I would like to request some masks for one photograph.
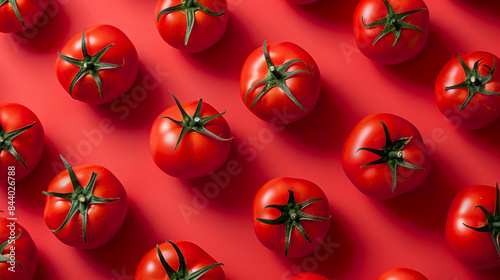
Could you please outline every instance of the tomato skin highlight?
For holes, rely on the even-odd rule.
[[[422,274],[412,269],[406,268],[394,268],[385,272],[376,279],[377,280],[429,280]]]
[[[24,26],[18,18],[14,11],[12,5],[8,2],[0,6],[0,33],[15,33],[24,31],[29,29],[35,26],[40,20],[43,16],[48,4],[48,0],[17,0],[16,2],[22,19],[24,23]]]
[[[342,152],[341,160],[344,171],[347,176],[356,188],[366,195],[375,199],[382,200],[392,199],[416,189],[425,181],[431,169],[432,161],[428,151],[417,128],[407,120],[395,115],[383,113],[369,115],[364,118],[354,127],[345,141]],[[393,178],[388,164],[383,163],[362,167],[360,166],[376,160],[381,157],[367,151],[357,150],[363,147],[368,147],[378,149],[383,149],[386,140],[384,136],[383,128],[380,121],[387,125],[392,141],[405,137],[411,137],[411,140],[405,146],[403,150],[403,158],[408,162],[424,169],[424,170],[409,169],[401,166],[396,167],[397,180],[395,189],[393,192]]]
[[[361,0],[356,7],[353,17],[353,27],[356,44],[361,52],[370,59],[378,63],[386,65],[393,65],[402,63],[414,57],[420,53],[425,46],[428,38],[429,28],[429,12],[425,3],[421,0],[411,0],[405,1],[387,0],[397,14],[423,8],[427,9],[406,16],[403,21],[419,28],[424,32],[408,28],[401,28],[401,37],[394,47],[395,36],[392,32],[384,36],[374,44],[373,43],[377,37],[384,29],[384,25],[379,25],[369,28],[364,26],[362,20],[367,24],[371,23],[384,18],[389,14],[383,0]]]
[[[17,181],[24,179],[37,167],[41,159],[45,143],[45,134],[42,124],[37,116],[29,109],[21,104],[13,103],[0,103],[0,124],[7,133],[35,123],[36,124],[20,134],[11,141],[12,145],[23,160],[27,167],[26,169],[20,161],[16,159],[13,155],[3,148],[0,152],[0,183],[8,183],[8,177],[12,177]],[[9,166],[15,166],[15,176],[7,176]]]
[[[171,176],[179,178],[197,178],[205,176],[219,169],[226,161],[229,155],[231,148],[232,140],[226,141],[222,141],[206,135],[193,131],[188,131],[180,142],[176,149],[175,147],[182,130],[181,126],[166,118],[160,118],[167,116],[179,121],[183,120],[182,114],[176,106],[172,106],[159,114],[153,123],[150,134],[150,152],[153,159],[157,166],[165,173]],[[231,138],[231,131],[229,125],[223,116],[219,116],[204,125],[205,128],[216,135],[227,139]],[[201,116],[202,118],[220,114],[210,104],[203,102],[201,108]],[[181,105],[189,116],[193,116],[199,102],[192,101]]]
[[[293,191],[296,203],[301,203],[311,199],[321,198],[303,209],[303,213],[319,217],[326,218],[331,217],[329,207],[328,200],[324,192],[315,184],[307,180],[294,178],[280,177],[271,180],[266,183],[259,189],[255,195],[253,203],[253,218],[254,230],[259,241],[270,250],[284,256],[286,247],[285,234],[285,224],[271,225],[263,223],[256,218],[273,220],[279,217],[281,212],[276,209],[264,207],[270,205],[286,205],[289,197],[288,191]],[[330,226],[330,219],[325,221],[320,221],[302,220],[301,223],[304,230],[312,241],[310,244],[297,228],[293,228],[287,257],[292,258],[298,258],[306,256],[310,254],[316,250],[327,236]]]
[[[161,16],[159,20],[157,18],[161,11],[167,8],[181,4],[182,0],[158,0],[156,5],[154,18],[157,29],[163,40],[171,46],[182,51],[190,53],[197,53],[207,50],[221,40],[225,33],[228,25],[229,13],[226,0],[198,0],[198,3],[210,10],[217,13],[224,12],[222,16],[212,16],[200,10],[195,12],[195,22],[187,45],[185,45],[185,37],[187,26],[186,13],[177,11]]]
[[[93,56],[107,46],[113,44],[105,53],[100,60],[101,62],[124,66],[118,68],[98,70],[98,72],[102,86],[103,97],[102,98],[97,84],[92,75],[88,74],[83,77],[76,83],[72,89],[71,95],[74,99],[91,104],[104,104],[112,101],[124,94],[132,87],[135,82],[139,66],[139,61],[137,52],[135,47],[128,37],[119,29],[113,26],[100,24],[85,29],[86,46],[89,55]],[[59,82],[69,95],[70,93],[70,86],[80,67],[74,65],[57,56],[55,66],[56,76]],[[59,51],[60,54],[80,60],[83,59],[81,39],[83,31],[71,37]]]
[[[276,125],[293,123],[307,116],[315,107],[320,95],[321,85],[321,75],[318,67],[312,56],[296,44],[289,42],[274,42],[267,44],[267,48],[271,61],[277,66],[281,65],[289,61],[296,59],[302,60],[308,67],[299,62],[291,65],[287,71],[303,70],[308,71],[313,74],[300,73],[289,78],[285,82],[293,95],[297,100],[305,109],[305,111],[298,107],[285,93],[280,87],[273,87],[258,100],[251,109],[252,103],[264,87],[264,85],[258,86],[249,91],[252,86],[267,77],[268,70],[262,45],[254,50],[247,58],[242,67],[240,79],[240,93],[242,100],[250,111],[262,120],[272,123]]]
[[[91,164],[86,165],[74,166],[73,169],[80,184],[85,188],[89,182],[92,172],[94,172],[98,174],[93,193],[95,195],[104,198],[119,198],[118,200],[107,203],[90,205],[88,209],[88,219],[86,233],[86,244],[83,239],[82,226],[82,215],[79,210],[61,231],[53,233],[61,242],[69,246],[85,249],[94,249],[102,246],[110,241],[118,232],[121,228],[125,220],[128,206],[127,195],[125,189],[117,177],[107,169],[99,165]],[[44,219],[47,226],[50,230],[55,230],[59,228],[65,219],[71,207],[71,202],[68,200],[47,195],[44,210]],[[73,193],[73,187],[67,169],[54,177],[47,188],[47,192],[66,193]]]
[[[162,280],[169,279],[165,270],[160,261],[156,248],[151,248],[143,257],[136,268],[135,280]],[[188,271],[196,271],[209,265],[217,263],[217,261],[199,246],[193,243],[186,241],[172,241],[177,245],[185,259]],[[171,245],[167,243],[158,244],[163,256],[168,264],[176,271],[179,269],[179,259],[175,251]],[[201,276],[198,280],[225,280],[226,278],[225,274],[221,266],[216,266]]]
[[[457,127],[473,130],[482,128],[487,126],[500,118],[500,96],[496,95],[487,95],[477,92],[466,106],[460,112],[460,107],[464,104],[470,91],[466,88],[462,88],[445,90],[446,87],[457,85],[465,80],[465,73],[463,68],[460,63],[458,55],[450,60],[443,66],[436,79],[434,90],[436,103],[440,111]],[[494,64],[497,69],[500,59],[496,55],[482,51],[476,51],[464,55],[460,55],[460,57],[468,67],[472,70],[476,62],[480,60],[478,67],[480,75],[485,76],[490,74]],[[500,94],[500,75],[496,69],[491,79],[484,87],[487,91],[495,92]]]
[[[474,209],[475,206],[481,206],[491,213],[495,213],[495,207],[496,191],[495,187],[483,185],[474,185],[461,190],[454,198],[449,207],[445,227],[445,234],[446,240],[451,250],[459,261],[470,268],[482,270],[500,268],[499,254],[496,250],[491,234],[488,232],[478,232],[465,226],[478,227],[484,226],[487,220],[484,213],[478,208]]]
[[[303,272],[305,273],[301,273],[293,277],[291,280],[329,280],[329,279],[325,277],[315,273],[311,272]]]
[[[0,262],[0,279],[5,280],[33,280],[37,269],[38,255],[36,246],[28,231],[20,224],[15,222],[16,237],[20,230],[22,234],[15,241],[15,243],[8,245],[0,254],[6,256],[10,256],[11,248],[15,246],[15,259],[22,265],[23,269],[21,269],[16,263],[14,272],[8,270],[12,266],[7,262]],[[4,217],[0,217],[0,244],[7,242],[11,236],[9,225],[13,222]]]

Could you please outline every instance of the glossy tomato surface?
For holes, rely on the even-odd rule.
[[[8,244],[0,254],[16,261],[22,266],[22,268],[14,262],[8,261],[0,261],[0,279],[5,280],[30,280],[34,278],[37,268],[37,250],[36,246],[27,230],[21,224],[2,216],[7,216],[7,214],[2,213],[0,219],[0,244],[11,241],[11,244]]]
[[[42,17],[47,6],[49,0],[24,0],[22,1],[15,1],[18,12],[21,19],[21,21],[17,15],[14,6],[8,1],[1,1],[5,3],[0,5],[0,33],[9,33],[20,32],[31,28],[37,24]]]
[[[480,228],[487,224],[487,219],[484,212],[479,207],[484,207],[492,216],[495,212],[496,198],[496,191],[495,187],[483,185],[474,185],[464,189],[457,194],[450,205],[446,221],[445,234],[448,245],[458,259],[464,264],[475,269],[491,269],[500,267],[498,260],[500,254],[496,251],[494,240],[489,232],[479,232],[469,227]],[[498,242],[498,236],[495,241]]]
[[[32,172],[37,166],[41,158],[45,142],[45,134],[42,124],[37,116],[29,109],[21,104],[13,103],[0,103],[0,124],[6,133],[12,132],[28,126],[33,125],[17,136],[10,141],[10,145],[4,142],[5,139],[1,141],[2,145],[12,146],[25,164],[24,165],[10,152],[6,149],[0,147],[0,182],[7,183],[9,177],[16,181],[22,180]],[[13,176],[7,176],[9,171],[14,171]]]
[[[308,115],[315,107],[320,94],[321,82],[321,77],[319,69],[313,58],[303,49],[294,43],[288,42],[275,42],[266,44],[271,62],[277,67],[293,60],[301,60],[290,65],[285,71],[291,72],[299,70],[306,71],[310,73],[299,73],[287,79],[285,83],[292,95],[303,108],[299,107],[286,93],[281,87],[273,87],[259,98],[260,94],[265,87],[265,84],[252,87],[267,77],[269,70],[264,54],[263,46],[258,47],[248,56],[243,65],[240,78],[240,95],[247,108],[254,114],[261,119],[274,125],[287,124],[298,121]],[[257,98],[257,100],[253,106],[252,105]]]
[[[423,0],[410,0],[406,1],[392,0],[386,0],[392,8],[395,14],[399,14],[420,9],[424,9],[408,15],[401,20],[404,22],[399,25],[400,35],[396,43],[396,36],[394,32],[390,32],[376,40],[383,31],[386,26],[384,23],[369,27],[364,26],[378,21],[387,17],[389,13],[387,8],[383,0],[361,0],[358,4],[354,12],[353,23],[354,34],[356,43],[360,51],[367,57],[378,63],[390,65],[402,63],[414,57],[421,52],[427,41],[429,34],[429,11]],[[408,24],[420,29],[406,28]]]
[[[434,90],[436,103],[439,109],[445,117],[452,121],[457,128],[472,129],[479,129],[489,125],[500,118],[500,75],[496,70],[496,66],[500,61],[498,57],[492,53],[481,51],[477,51],[462,55],[456,56],[450,60],[443,66],[436,79]],[[485,79],[481,76],[491,76],[481,87],[488,91],[488,94],[484,94],[475,90],[469,90],[466,85],[458,88],[447,89],[447,87],[458,85],[466,81]],[[466,71],[474,72],[476,62],[477,64],[477,73],[468,79],[466,77]],[[460,59],[464,62],[466,68],[461,64]]]
[[[361,192],[370,197],[382,200],[391,199],[414,190],[420,186],[425,180],[430,172],[431,164],[431,158],[419,132],[415,126],[408,121],[398,116],[390,114],[378,113],[363,118],[353,129],[345,141],[342,153],[342,166],[347,176],[351,181]],[[396,169],[396,184],[393,188],[394,179],[388,163],[381,163],[370,165],[365,165],[381,158],[379,155],[365,150],[360,150],[360,148],[370,148],[380,150],[386,148],[386,138],[384,133],[384,129],[381,123],[386,125],[392,141],[396,141],[403,138],[408,138],[408,142],[401,151],[403,160],[422,169],[410,168],[397,164]]]
[[[107,169],[98,165],[83,165],[72,167],[80,184],[85,188],[88,184],[93,172],[97,174],[97,177],[93,192],[93,195],[104,198],[113,199],[119,199],[108,203],[96,204],[90,205],[88,209],[88,218],[86,232],[86,242],[84,242],[82,226],[82,215],[79,210],[61,231],[53,233],[61,242],[69,246],[85,249],[92,249],[100,247],[110,241],[118,232],[121,228],[125,219],[127,212],[127,194],[123,186],[116,176]],[[44,219],[48,228],[53,231],[57,229],[62,225],[70,210],[72,203],[68,200],[62,198],[51,196],[46,196],[44,212]],[[63,171],[54,177],[47,188],[47,192],[66,193],[72,193],[74,190],[68,171]]]
[[[195,272],[207,266],[218,263],[216,260],[200,247],[193,243],[186,241],[172,241],[179,249],[185,260],[188,272]],[[147,252],[142,258],[137,267],[135,275],[135,280],[160,280],[169,279],[158,255],[157,248],[155,247]],[[166,262],[174,271],[178,271],[179,267],[179,258],[177,253],[172,245],[166,242],[159,245],[160,250]],[[225,273],[220,265],[211,269],[201,276],[198,280],[225,280],[226,278]]]
[[[311,182],[303,179],[279,177],[271,180],[266,183],[259,189],[255,195],[253,203],[253,222],[255,234],[261,243],[270,250],[283,256],[286,251],[286,228],[285,224],[272,225],[264,223],[257,219],[262,219],[273,220],[279,218],[282,212],[268,205],[287,205],[290,191],[292,190],[296,204],[303,203],[307,201],[318,199],[310,204],[301,211],[306,214],[327,219],[327,220],[318,221],[305,219],[300,221],[301,225],[311,241],[310,243],[302,234],[297,227],[293,227],[291,233],[288,253],[285,256],[292,258],[296,258],[303,257],[312,253],[323,242],[330,228],[330,215],[328,199],[322,190],[318,186]]]
[[[293,277],[292,280],[329,280],[329,279],[319,274],[311,272],[304,272]]]
[[[59,82],[72,98],[86,103],[97,104],[107,103],[117,98],[129,90],[134,83],[137,75],[139,63],[137,52],[134,45],[124,32],[117,28],[110,25],[100,24],[85,29],[85,39],[88,55],[94,56],[109,45],[113,44],[102,56],[99,60],[101,62],[116,65],[121,67],[109,69],[103,69],[98,71],[99,78],[102,86],[102,97],[95,78],[91,74],[87,74],[75,83],[70,94],[70,87],[76,75],[81,68],[64,60],[58,55],[55,68],[57,78]],[[80,60],[84,59],[82,48],[82,31],[70,38],[62,48],[57,53],[67,56],[71,58]]]
[[[193,53],[204,51],[217,43],[224,35],[227,28],[229,16],[228,8],[226,0],[199,0],[195,1],[212,12],[224,14],[218,16],[211,15],[201,10],[194,11],[194,24],[186,46],[185,42],[187,23],[186,11],[177,11],[158,17],[161,11],[189,1],[183,0],[158,0],[156,5],[155,14],[155,20],[157,29],[163,40],[173,47],[182,51]]]
[[[385,272],[378,277],[377,280],[429,280],[424,275],[419,272],[412,269],[406,268],[394,268]]]
[[[183,117],[178,107],[173,106],[160,113],[153,123],[150,134],[150,152],[156,165],[164,172],[174,177],[183,178],[195,178],[205,176],[217,170],[226,162],[231,146],[231,140],[223,141],[217,139],[211,136],[194,131],[188,131],[183,137],[177,146],[183,127],[169,119],[165,118],[166,116],[178,121],[182,121]],[[228,124],[222,115],[206,123],[203,128],[222,138],[227,139],[231,139],[231,132]],[[200,114],[201,118],[217,115],[220,113],[210,105],[203,102],[201,106],[201,110]],[[181,105],[185,111],[189,116],[193,116],[199,103],[193,101]]]

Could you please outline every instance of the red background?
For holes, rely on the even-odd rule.
[[[377,65],[358,52],[353,37],[351,19],[357,0],[336,1],[322,0],[310,6],[294,6],[283,0],[229,0],[230,19],[227,33],[217,45],[200,54],[184,54],[165,44],[157,33],[154,23],[154,1],[89,1],[50,0],[49,10],[40,24],[28,32],[16,35],[0,34],[0,101],[23,103],[37,114],[46,129],[46,143],[42,161],[34,173],[18,184],[16,200],[18,220],[31,234],[38,247],[39,259],[37,279],[132,279],[137,265],[144,253],[165,240],[187,240],[197,243],[224,265],[229,280],[288,279],[292,272],[312,270],[332,279],[373,279],[389,268],[401,266],[416,269],[431,279],[498,279],[499,271],[474,271],[464,266],[453,256],[444,239],[444,224],[449,203],[458,191],[472,184],[494,185],[499,179],[500,145],[498,141],[500,122],[478,131],[466,131],[456,128],[442,116],[434,102],[433,87],[435,77],[445,62],[460,53],[482,50],[499,54],[500,3],[494,1],[452,0],[443,1],[427,0],[431,24],[429,40],[423,52],[411,61],[392,67]],[[389,112],[410,120],[420,131],[433,155],[433,168],[427,181],[417,191],[391,201],[381,202],[365,197],[347,180],[340,163],[341,148],[350,130],[362,117],[375,112]],[[195,194],[221,182],[212,177],[193,180],[179,180],[162,173],[151,160],[148,145],[149,131],[154,118],[164,109],[175,104],[167,90],[173,91],[182,102],[203,99],[220,111],[224,110],[235,138],[229,160],[237,167],[225,188],[219,187],[206,206],[194,203]],[[75,165],[93,163],[107,167],[122,181],[129,195],[129,212],[123,228],[111,242],[97,250],[83,251],[61,244],[47,228],[43,220],[44,190],[61,167],[59,153]],[[322,73],[322,93],[317,107],[308,117],[279,131],[271,131],[269,125],[251,114],[240,99],[239,76],[241,67],[247,55],[264,42],[287,40],[300,45],[314,57]],[[329,238],[331,247],[319,249],[316,255],[299,259],[288,259],[269,251],[259,243],[253,231],[251,209],[253,195],[263,183],[279,175],[308,179],[319,185],[328,196],[333,217]],[[54,73],[56,53],[70,37],[88,27],[100,23],[111,24],[123,30],[136,46],[141,63],[138,78],[128,100],[120,99],[117,103],[94,106],[72,100],[59,84]],[[182,217],[180,209],[191,209],[191,217]],[[7,205],[5,187],[5,195],[0,195],[0,205]],[[101,123],[111,123],[110,127],[100,127]]]

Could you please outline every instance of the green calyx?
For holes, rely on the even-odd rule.
[[[461,65],[464,71],[466,76],[464,81],[456,85],[444,87],[446,91],[451,89],[466,88],[468,89],[468,95],[465,101],[458,110],[462,111],[465,107],[471,100],[476,93],[480,93],[486,95],[500,95],[500,93],[496,92],[489,91],[485,89],[485,85],[490,81],[494,73],[495,69],[495,60],[493,60],[493,69],[486,65],[483,65],[490,71],[489,75],[483,76],[479,73],[479,62],[483,59],[481,58],[475,62],[472,70],[466,65],[459,55],[458,57]]]
[[[199,10],[204,12],[212,16],[222,16],[225,12],[217,13],[210,10],[204,6],[200,4],[197,0],[182,0],[182,3],[172,7],[167,8],[163,10],[158,14],[157,19],[157,23],[162,16],[173,12],[180,11],[186,14],[187,27],[185,37],[185,45],[187,45],[195,22],[195,13]]]
[[[408,23],[402,20],[409,15],[416,13],[420,11],[427,10],[427,8],[423,8],[417,9],[410,11],[397,14],[393,8],[388,2],[387,0],[383,0],[389,14],[386,17],[368,24],[365,24],[363,18],[361,18],[362,24],[367,28],[371,28],[375,26],[381,25],[385,26],[383,30],[375,39],[372,45],[374,45],[380,39],[386,35],[392,32],[395,36],[395,40],[392,46],[394,47],[400,39],[402,29],[405,28],[413,29],[424,33],[424,31],[417,27]]]
[[[93,195],[93,192],[98,174],[92,172],[88,185],[84,188],[79,182],[73,169],[65,159],[61,156],[61,158],[69,174],[74,191],[70,193],[43,192],[43,194],[50,196],[62,198],[71,201],[71,207],[64,221],[58,229],[51,231],[56,233],[62,230],[75,215],[79,210],[82,217],[83,242],[86,243],[86,230],[88,218],[88,210],[90,205],[107,203],[118,200],[120,198],[106,199]]]
[[[285,224],[285,238],[286,244],[285,255],[286,257],[288,253],[293,227],[297,228],[304,238],[310,243],[312,242],[302,226],[301,221],[302,220],[325,221],[331,219],[331,217],[325,218],[310,215],[302,212],[306,207],[313,203],[317,201],[322,200],[322,198],[317,198],[308,200],[304,202],[297,204],[295,200],[293,191],[289,190],[289,196],[287,204],[283,205],[268,205],[263,209],[269,208],[273,208],[277,209],[281,211],[281,215],[277,219],[271,220],[256,218],[260,222],[271,225],[276,225]]]
[[[158,245],[156,245],[158,256],[162,265],[167,273],[170,280],[194,280],[198,279],[211,269],[217,266],[224,265],[223,263],[217,263],[209,265],[193,272],[189,273],[187,268],[185,259],[178,247],[171,241],[166,241],[172,245],[176,252],[179,260],[179,266],[178,271],[173,270],[171,266],[166,262]]]
[[[170,117],[166,116],[159,117],[168,119],[172,121],[178,125],[183,127],[179,136],[178,140],[174,149],[175,150],[178,146],[187,132],[192,131],[207,135],[221,141],[229,141],[233,139],[232,137],[227,139],[221,137],[207,130],[204,126],[206,124],[212,120],[223,115],[227,112],[225,111],[219,114],[207,117],[202,118],[201,115],[202,99],[199,100],[198,105],[193,116],[189,116],[185,111],[173,93],[171,93],[183,117],[183,121],[177,121]]]
[[[412,136],[408,137],[404,137],[392,142],[387,126],[382,122],[380,122],[383,127],[386,140],[386,143],[383,149],[378,150],[378,149],[363,147],[358,149],[356,153],[361,150],[368,151],[380,156],[380,159],[364,164],[360,168],[371,165],[380,164],[388,164],[392,175],[393,183],[392,192],[394,192],[396,187],[397,180],[397,176],[396,172],[397,166],[401,166],[407,168],[413,169],[424,170],[423,168],[416,166],[404,160],[403,155],[403,151],[405,147],[411,140]]]
[[[5,256],[1,254],[6,248],[6,247],[12,243],[20,237],[22,232],[23,231],[19,230],[19,234],[13,238],[11,238],[0,245],[0,262],[7,262],[11,261],[10,257]],[[13,261],[23,270],[23,268],[21,264],[16,260]]]
[[[309,71],[309,66],[303,61],[298,59],[290,60],[279,66],[275,66],[271,60],[267,48],[267,43],[268,42],[264,41],[263,49],[264,51],[264,55],[268,68],[268,72],[265,78],[250,87],[247,91],[244,100],[246,104],[246,102],[249,92],[259,85],[265,84],[264,88],[263,88],[251,103],[250,109],[252,109],[256,102],[265,94],[271,89],[275,87],[279,87],[301,110],[306,111],[306,110],[296,99],[286,84],[286,80],[300,73],[305,73],[313,75],[311,72],[303,70],[297,70],[288,72],[287,69],[291,66],[296,63],[303,63]]]
[[[5,150],[7,151],[19,161],[26,169],[28,168],[21,157],[20,156],[17,152],[12,144],[12,140],[16,137],[30,128],[36,124],[36,122],[35,122],[31,124],[13,131],[6,133],[1,124],[0,125],[0,151]]]
[[[87,75],[91,75],[94,79],[97,84],[100,95],[103,99],[103,93],[101,80],[98,72],[101,70],[114,69],[123,67],[125,63],[124,58],[122,65],[117,65],[109,63],[104,63],[99,61],[102,57],[114,44],[114,43],[111,44],[102,49],[93,56],[88,54],[86,42],[85,37],[85,29],[82,33],[81,43],[82,49],[82,53],[84,58],[81,60],[73,58],[63,55],[58,52],[58,56],[65,61],[76,66],[80,67],[80,69],[75,76],[71,82],[69,90],[70,96],[74,98],[72,94],[73,88],[78,81],[82,78]]]
[[[462,224],[465,226],[478,232],[489,232],[493,240],[495,247],[500,259],[500,247],[498,239],[500,235],[500,206],[499,191],[498,182],[496,185],[496,197],[495,212],[491,213],[484,208],[483,206],[479,205],[475,206],[474,209],[478,208],[482,210],[486,217],[486,225],[478,228],[469,226],[464,223]]]
[[[0,0],[0,6],[1,6],[7,3],[10,3],[14,11],[14,12],[19,20],[23,26],[25,26],[24,22],[20,14],[19,9],[17,5],[16,0]]]

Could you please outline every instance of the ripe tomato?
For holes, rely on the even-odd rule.
[[[395,115],[382,113],[370,115],[361,120],[353,129],[344,143],[341,159],[344,171],[353,184],[364,194],[373,198],[382,200],[391,199],[418,188],[425,180],[431,168],[431,158],[419,132],[415,126],[406,120]]]
[[[458,126],[468,129],[478,129],[486,126],[500,118],[500,75],[495,72],[495,62],[499,62],[499,58],[491,53],[478,51],[456,57],[447,62],[441,70],[436,80],[434,90],[436,102],[440,110],[444,115]]]
[[[5,280],[29,280],[33,279],[36,272],[37,264],[37,250],[36,246],[27,230],[18,223],[10,221],[3,217],[0,217],[0,279]]]
[[[60,83],[72,98],[88,103],[95,104],[102,104],[112,101],[126,92],[131,88],[135,81],[137,75],[139,62],[137,52],[133,44],[130,40],[122,31],[115,27],[108,25],[97,25],[84,30],[82,33],[75,34],[63,47],[58,53],[56,61],[56,74]]]
[[[113,238],[120,229],[125,219],[127,210],[127,195],[122,183],[107,169],[98,165],[83,165],[72,168],[66,160],[61,156],[67,170],[60,173],[53,178],[48,187],[47,192],[42,192],[47,195],[44,210],[45,223],[58,239],[67,245],[84,249],[92,249],[102,246]]]
[[[301,273],[292,278],[291,280],[329,280],[329,279],[325,277],[315,273],[309,272],[303,272],[305,273]]]
[[[175,96],[174,97],[177,106],[173,106],[163,111],[153,123],[150,135],[150,151],[154,161],[161,170],[171,176],[181,178],[194,178],[206,176],[220,168],[226,161],[230,151],[232,139],[230,129],[228,124],[222,116],[225,112],[219,114],[212,106],[199,100],[199,102],[192,101],[181,105]]]
[[[291,258],[297,258],[305,256],[311,253],[324,241],[329,229],[331,216],[330,214],[328,200],[324,193],[318,186],[311,182],[303,179],[289,178],[282,177],[270,180],[259,189],[254,198],[253,205],[254,230],[261,243],[269,249],[273,251]]]
[[[21,1],[17,0],[2,0],[0,6],[0,32],[5,33],[11,33],[20,32],[32,28],[41,19],[48,4],[48,0],[25,0]]]
[[[425,276],[418,272],[414,270],[407,268],[394,268],[385,272],[376,279],[379,280],[429,280]]]
[[[305,5],[313,3],[319,1],[317,0],[287,0],[288,2],[299,5]]]
[[[37,116],[29,109],[22,105],[15,103],[0,103],[0,183],[7,183],[9,177],[17,181],[22,180],[36,168],[41,158],[45,141],[45,136],[43,127]],[[12,176],[8,176],[9,171]]]
[[[258,117],[265,121],[275,124],[288,124],[300,120],[310,113],[315,106],[319,97],[321,85],[321,77],[318,66],[314,60],[305,50],[290,42],[280,42],[268,44],[264,42],[263,48],[257,48],[247,58],[242,68],[240,84],[240,91],[241,97],[246,106]]]
[[[228,9],[226,0],[157,0],[155,13],[156,17],[156,27],[163,40],[173,47],[186,52],[194,53],[204,51],[217,43],[225,34],[228,22]]]
[[[193,279],[204,280],[225,280],[226,277],[222,268],[223,263],[217,263],[215,259],[198,246],[190,242],[184,241],[178,241],[174,242],[168,241],[159,245],[147,252],[141,260],[137,268],[135,276],[135,280]]]
[[[445,234],[447,242],[452,251],[459,260],[464,264],[475,269],[491,269],[500,267],[500,248],[499,244],[500,222],[499,195],[497,183],[497,188],[483,185],[476,185],[465,188],[458,193],[453,200],[449,208],[445,228]]]
[[[427,42],[429,26],[429,13],[425,4],[422,0],[409,0],[405,1],[389,0],[361,0],[356,7],[353,18],[353,25],[356,44],[362,53],[370,59],[382,64],[392,65],[401,63],[414,57],[421,52]]]

